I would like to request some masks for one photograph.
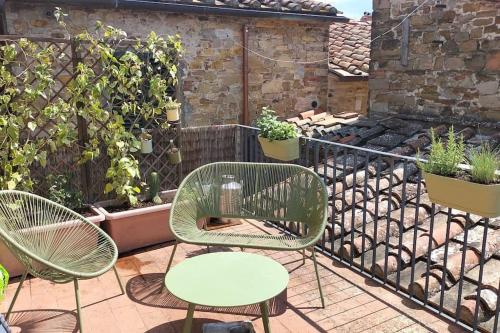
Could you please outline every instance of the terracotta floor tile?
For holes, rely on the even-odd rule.
[[[359,275],[348,268],[322,255],[318,255],[319,271],[325,297],[326,308],[322,310],[312,261],[308,259],[302,265],[302,254],[294,252],[266,251],[248,249],[244,251],[269,256],[284,265],[290,273],[290,283],[287,290],[286,304],[278,298],[275,316],[269,318],[274,333],[345,332],[394,332],[398,330],[405,332],[451,331],[458,332],[457,328],[440,319],[429,312],[407,301],[403,301],[398,295]],[[173,247],[173,243],[156,246],[121,257],[118,261],[117,268],[122,282],[127,290],[127,295],[120,295],[120,290],[114,272],[110,271],[96,279],[81,281],[80,288],[83,311],[83,322],[86,332],[97,333],[176,333],[181,331],[186,313],[186,305],[167,293],[158,293],[163,281],[165,269]],[[15,327],[14,332],[75,332],[77,327],[73,283],[61,285],[33,278],[26,281],[22,289],[10,321]],[[223,313],[198,309],[195,313],[193,333],[200,332],[203,324],[209,322],[251,320],[259,333],[263,332],[262,321],[258,311],[247,308],[245,314]],[[174,265],[189,257],[206,253],[206,247],[182,244],[178,247],[174,260]],[[2,312],[6,311],[18,284],[18,279],[13,279],[7,290],[5,300],[0,306]],[[257,230],[253,225],[247,223],[233,228],[239,230]],[[263,229],[272,233],[278,232],[264,225]],[[211,251],[220,251],[222,248],[212,248]],[[237,247],[230,251],[241,251]]]

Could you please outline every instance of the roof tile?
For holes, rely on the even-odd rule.
[[[185,3],[199,6],[222,7],[220,8],[228,7],[242,9],[255,9],[271,11],[288,12],[296,12],[304,14],[309,14],[331,16],[336,16],[341,13],[333,6],[327,3],[315,0],[194,0],[178,0],[172,2]],[[171,0],[152,0],[156,2],[171,2]]]
[[[368,22],[360,22],[352,21],[348,23],[333,23],[330,27],[330,40],[329,44],[330,65],[330,69],[341,69],[355,75],[367,75],[369,69],[370,57],[371,24]]]

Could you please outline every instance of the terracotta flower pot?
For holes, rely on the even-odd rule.
[[[169,219],[171,207],[171,203],[162,204],[148,207],[127,210],[113,213],[108,211],[106,208],[117,204],[115,199],[96,203],[96,205],[106,217],[103,223],[103,228],[111,237],[115,242],[120,253],[152,245],[174,240],[175,238],[169,227]],[[160,197],[168,201],[172,201],[175,194],[176,190],[160,192]]]
[[[166,114],[167,112],[167,121],[170,122],[175,122],[179,121],[180,118],[179,113],[179,108],[177,107],[175,108],[173,108],[167,109]]]
[[[153,151],[153,146],[152,141],[151,139],[147,140],[145,139],[141,139],[141,153],[146,154],[152,153]]]
[[[181,153],[179,149],[178,149],[174,151],[169,151],[167,154],[169,163],[174,165],[177,164],[181,163],[182,159],[181,157]]]
[[[299,148],[299,138],[293,138],[285,140],[270,140],[266,138],[259,136],[258,139],[261,145],[264,155],[271,158],[284,161],[289,161],[298,159],[300,155]]]
[[[425,180],[428,193],[431,202],[484,217],[495,217],[500,216],[500,184],[495,184],[487,185],[475,183],[454,178],[441,176],[424,172],[423,176]]]
[[[14,277],[22,275],[24,271],[24,267],[9,250],[2,240],[0,243],[0,263],[6,268],[9,273],[10,277]],[[90,210],[95,214],[93,216],[87,217],[88,220],[98,226],[100,226],[101,222],[104,221],[105,217],[100,210],[93,206],[90,206]],[[64,223],[58,226],[59,227],[64,230]],[[43,227],[37,227],[39,228],[43,230]],[[61,235],[65,235],[62,232]]]

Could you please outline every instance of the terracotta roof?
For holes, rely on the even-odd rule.
[[[314,0],[180,0],[176,1],[158,0],[153,0],[156,2],[172,2],[203,6],[209,6],[223,8],[252,9],[269,11],[284,12],[320,15],[335,16],[343,13],[335,9],[337,8],[328,3]]]
[[[412,162],[407,163],[405,172],[402,163],[392,165],[382,157],[380,165],[376,165],[374,156],[368,156],[362,150],[355,156],[352,151],[340,149],[336,154],[336,161],[332,155],[317,166],[318,173],[326,178],[336,221],[325,231],[326,248],[333,246],[334,253],[349,259],[352,251],[355,265],[360,265],[362,253],[365,257],[365,268],[380,277],[387,266],[388,280],[394,284],[398,276],[397,269],[403,265],[399,275],[402,288],[412,291],[417,298],[424,299],[426,280],[429,276],[428,296],[430,301],[439,304],[441,285],[445,285],[444,304],[448,311],[455,313],[458,295],[462,258],[465,257],[461,312],[461,317],[470,323],[474,315],[479,265],[485,222],[481,217],[454,210],[448,226],[448,209],[437,204],[433,210],[423,182],[418,192],[417,166]],[[404,120],[395,117],[378,120],[363,117],[353,113],[332,115],[319,111],[309,111],[287,120],[298,125],[305,135],[403,156],[415,156],[419,150],[424,156],[430,149],[430,128],[432,127],[437,135],[446,136],[448,125]],[[498,305],[496,293],[487,292],[498,289],[500,257],[500,218],[490,219],[485,254],[485,262],[479,311],[480,325],[491,332],[494,320],[489,314],[495,312]],[[467,149],[473,149],[487,141],[491,147],[500,148],[500,133],[490,133],[470,127],[454,128],[463,136]],[[433,240],[430,251],[430,270],[426,271],[430,235]],[[463,247],[464,229],[468,228],[467,247]],[[386,246],[390,247],[387,259],[383,254]],[[365,165],[366,158],[372,159],[367,169]],[[410,280],[411,270],[415,269],[414,280]],[[377,252],[373,267],[370,259]],[[399,256],[398,247],[400,239],[402,252]],[[354,238],[348,237],[354,228]],[[441,274],[446,262],[446,274]],[[402,180],[406,173],[407,181]],[[416,261],[413,269],[412,260]]]
[[[371,22],[360,22],[352,21],[348,23],[334,23],[330,25],[329,56],[330,54],[330,70],[342,76],[347,76],[351,75],[364,76],[368,75],[370,59]]]
[[[75,1],[74,6],[83,6],[91,8],[140,9],[161,10],[184,13],[191,13],[203,15],[215,14],[241,16],[270,17],[294,16],[295,18],[347,22],[349,19],[341,15],[342,13],[329,3],[317,0],[87,0],[85,1]],[[37,0],[36,3],[45,3],[55,5],[60,4],[69,5],[73,1],[63,0]],[[6,2],[31,4],[34,1],[24,0],[6,0]]]

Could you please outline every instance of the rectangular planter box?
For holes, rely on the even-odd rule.
[[[423,172],[423,175],[430,200],[435,203],[452,208],[483,217],[495,217],[500,216],[500,184],[485,185],[466,181],[459,179],[431,174]]]
[[[169,227],[169,220],[171,207],[171,203],[164,204],[112,213],[105,209],[116,204],[116,200],[108,200],[96,204],[106,218],[103,224],[103,228],[111,237],[115,242],[120,253],[126,252],[148,246],[175,240],[175,238]],[[168,191],[160,192],[160,196],[165,199],[172,201],[177,190]]]
[[[6,268],[9,273],[10,277],[14,277],[22,275],[24,271],[24,267],[16,258],[10,251],[4,243],[4,242],[0,240],[0,263]],[[104,221],[105,217],[100,210],[93,206],[90,206],[90,208],[95,215],[87,218],[91,222],[100,227],[101,222]],[[64,223],[60,225],[60,227],[64,227]],[[30,231],[34,231],[30,227]]]

